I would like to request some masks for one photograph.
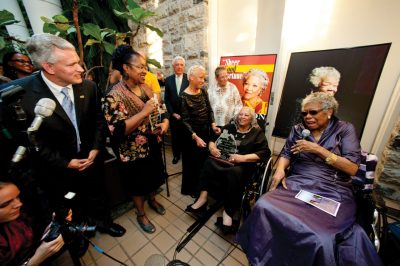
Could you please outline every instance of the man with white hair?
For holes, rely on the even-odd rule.
[[[179,162],[182,149],[181,143],[182,141],[182,133],[183,129],[182,126],[181,113],[179,101],[179,97],[182,92],[189,86],[189,82],[186,74],[184,73],[185,69],[185,60],[182,56],[177,56],[173,59],[172,63],[174,71],[174,74],[166,78],[165,83],[165,90],[164,101],[166,105],[168,111],[171,116],[170,119],[171,141],[172,142],[173,158],[172,163],[175,164]]]

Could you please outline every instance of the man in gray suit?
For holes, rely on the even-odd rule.
[[[171,141],[172,142],[173,158],[172,163],[175,164],[179,161],[182,149],[181,145],[182,139],[182,133],[183,129],[182,125],[180,105],[179,97],[182,91],[183,91],[189,86],[189,82],[186,73],[184,73],[185,69],[185,62],[184,58],[180,56],[176,56],[173,60],[172,63],[175,74],[172,75],[166,78],[165,83],[165,92],[164,101],[166,105],[168,111],[171,116],[170,119]]]

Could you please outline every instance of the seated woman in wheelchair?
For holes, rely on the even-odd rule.
[[[241,198],[246,182],[250,179],[258,161],[267,161],[271,155],[264,132],[258,127],[254,110],[248,107],[243,107],[234,119],[233,123],[223,126],[222,131],[227,130],[227,133],[233,135],[237,146],[237,153],[231,154],[226,158],[229,164],[225,163],[221,159],[221,150],[217,148],[216,142],[212,141],[209,144],[209,149],[212,156],[205,161],[200,177],[200,195],[195,202],[187,207],[184,211],[200,215],[207,209],[207,197],[209,192],[213,195],[223,198],[224,206],[222,221],[218,223],[224,233],[229,233],[234,231],[234,227],[232,224],[232,218],[234,214],[238,209],[240,205]]]
[[[347,122],[339,120],[334,116],[338,108],[338,104],[334,97],[326,93],[317,92],[309,95],[302,101],[302,110],[303,122],[293,127],[278,160],[276,170],[272,178],[270,191],[265,194],[258,200],[250,215],[239,231],[237,239],[245,252],[252,265],[381,265],[380,260],[370,241],[365,233],[359,225],[355,223],[356,213],[356,207],[351,184],[351,176],[357,172],[361,157],[360,144],[353,125]],[[308,192],[311,198],[300,197]],[[334,201],[340,204],[338,210],[334,207],[338,205]]]

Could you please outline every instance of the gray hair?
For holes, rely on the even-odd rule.
[[[36,67],[41,67],[42,63],[48,62],[49,63],[56,63],[57,59],[54,53],[54,49],[56,48],[64,50],[69,49],[73,49],[75,52],[75,47],[69,42],[62,38],[51,34],[45,33],[41,34],[36,34],[31,37],[26,44],[26,48],[30,55]]]
[[[333,114],[336,114],[338,110],[339,105],[336,99],[332,95],[322,92],[315,92],[306,96],[303,100],[301,106],[303,111],[305,105],[312,103],[320,104],[323,110],[327,110],[331,109],[333,110]]]
[[[236,127],[238,124],[239,113],[243,110],[248,110],[250,112],[251,118],[251,127],[258,127],[258,125],[255,110],[251,108],[246,106],[244,107],[242,107],[239,111],[234,117],[234,120]]]
[[[323,78],[329,76],[334,78],[337,79],[338,83],[340,81],[341,75],[339,71],[333,67],[329,66],[322,66],[313,69],[309,76],[309,80],[312,85],[316,88],[318,88],[320,85]]]
[[[185,66],[185,59],[181,56],[177,56],[175,57],[174,57],[172,61],[172,65],[174,65],[178,60],[182,60]]]
[[[262,89],[262,93],[265,90],[269,83],[269,79],[267,74],[262,70],[253,68],[254,69],[251,69],[246,73],[243,75],[243,85],[247,80],[247,79],[251,77],[252,76],[258,77],[260,81]]]
[[[205,72],[206,71],[204,67],[200,65],[194,65],[190,67],[187,74],[189,76],[195,76],[198,71],[200,70]]]

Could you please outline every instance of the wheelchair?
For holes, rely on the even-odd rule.
[[[241,202],[241,206],[239,212],[239,221],[243,220],[244,221],[249,215],[253,205],[258,199],[262,195],[267,191],[270,184],[270,177],[272,173],[272,158],[271,156],[267,162],[259,162],[256,170],[252,177],[249,181],[245,187],[242,198]]]

